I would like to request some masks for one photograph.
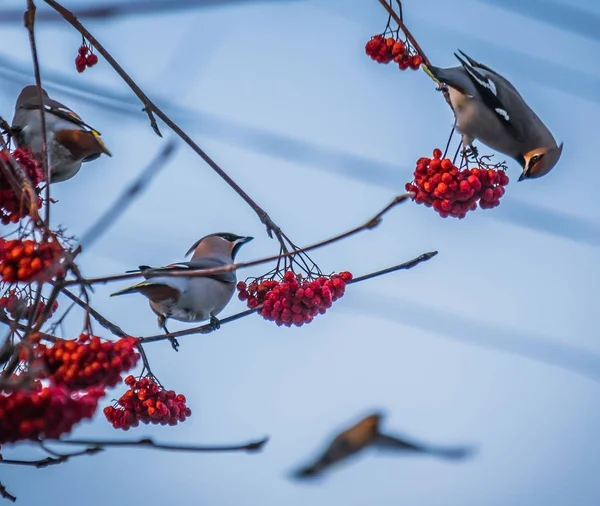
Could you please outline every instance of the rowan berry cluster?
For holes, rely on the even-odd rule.
[[[17,292],[16,290],[10,290],[0,298],[0,309],[5,310],[8,315],[15,320],[24,319],[29,319],[32,315],[35,305],[34,300],[29,297],[25,297]],[[45,301],[40,300],[35,309],[34,319],[38,319],[39,315],[44,313],[47,305]],[[58,308],[58,301],[54,301],[48,314],[48,319],[52,316]]]
[[[66,386],[73,389],[84,389],[91,386],[113,387],[121,381],[121,374],[135,367],[140,357],[135,348],[137,341],[134,337],[125,337],[115,341],[102,341],[99,337],[86,334],[81,334],[77,340],[58,340],[50,346],[40,344],[37,348],[39,358],[43,360],[48,376],[53,384]]]
[[[48,281],[56,275],[62,275],[62,269],[58,262],[64,250],[56,240],[47,240],[43,242],[37,242],[33,240],[23,240],[19,239],[7,240],[0,238],[0,264],[2,280],[8,283],[39,281]]]
[[[410,68],[414,70],[418,70],[423,62],[423,58],[408,43],[392,37],[386,37],[383,35],[374,35],[366,44],[365,51],[368,56],[379,63],[387,64],[393,61],[397,63],[401,71]]]
[[[28,215],[30,210],[25,207],[21,198],[21,194],[16,193],[5,176],[4,171],[0,171],[0,222],[5,225],[12,223],[17,223],[19,220]],[[44,178],[43,171],[29,149],[19,148],[12,153],[12,157],[20,166],[35,188]],[[6,170],[14,174],[14,172],[11,167],[9,152],[6,150],[0,150],[0,164],[3,164]],[[31,204],[35,209],[39,209],[42,205],[42,200],[38,195]]]
[[[89,389],[84,392],[73,392],[65,386],[40,387],[36,390],[16,390],[9,393],[0,393],[0,444],[26,440],[37,440],[41,438],[47,438],[56,439],[71,431],[76,424],[84,419],[91,419],[97,408],[99,399],[104,395],[104,389],[95,387]]]
[[[274,279],[258,279],[248,284],[242,281],[237,284],[238,294],[239,299],[246,302],[249,308],[255,308],[262,305],[259,313],[266,319],[274,322],[279,326],[283,325],[288,327],[292,325],[301,326],[311,322],[316,315],[325,313],[332,303],[344,295],[347,282],[352,281],[352,274],[346,271],[326,277],[322,275],[315,279],[297,274],[288,269],[280,282]]]
[[[500,198],[504,195],[509,179],[504,170],[480,167],[460,170],[448,158],[442,159],[442,151],[436,148],[433,153],[433,159],[424,157],[419,159],[414,173],[414,182],[406,184],[406,190],[415,194],[414,201],[432,208],[441,216],[445,218],[450,216],[463,219],[469,211],[475,210],[478,204],[481,209],[489,209],[498,206]]]
[[[186,420],[191,415],[191,411],[186,405],[186,399],[184,395],[176,393],[172,390],[167,391],[150,377],[144,377],[138,381],[131,375],[125,379],[125,384],[131,387],[116,401],[116,405],[105,407],[103,411],[107,420],[112,423],[113,427],[128,430],[132,427],[137,427],[140,421],[145,424],[175,425]]]
[[[98,58],[93,52],[93,47],[89,46],[84,43],[79,47],[78,51],[78,55],[75,60],[75,64],[77,72],[81,73],[88,67],[92,67],[98,63]]]

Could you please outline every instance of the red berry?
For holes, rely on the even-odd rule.
[[[98,62],[98,57],[94,54],[89,54],[86,59],[86,63],[88,67],[91,67],[97,64]]]
[[[419,55],[415,55],[410,58],[409,63],[410,67],[414,70],[418,70],[423,62],[423,58]]]

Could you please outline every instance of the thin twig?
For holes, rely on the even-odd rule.
[[[9,493],[4,485],[0,481],[0,497],[7,499],[14,503],[17,499],[17,497]]]
[[[403,21],[394,10],[387,2],[386,0],[378,0],[380,4],[384,7],[393,20],[396,22],[411,44],[423,58],[424,63],[428,66],[432,65],[424,52],[416,40],[406,26]]]
[[[65,288],[61,291],[76,304],[86,311],[86,313],[95,319],[103,327],[117,337],[126,337],[131,336],[125,332],[125,331],[115,324],[104,317],[87,303]],[[136,347],[138,350],[144,366],[148,373],[155,377],[150,365],[148,358],[143,348],[143,344],[139,339]]]
[[[123,192],[114,202],[110,208],[84,233],[79,243],[81,249],[88,248],[113,224],[117,221],[118,217],[124,213],[134,202],[137,197],[145,190],[153,178],[166,165],[168,161],[176,151],[177,145],[176,139],[171,139],[140,174]]]
[[[379,276],[397,271],[410,269],[421,263],[429,260],[438,254],[435,250],[421,255],[407,262],[391,267],[361,276],[355,278],[347,284],[355,283],[371,279]],[[204,325],[172,333],[155,335],[146,337],[138,338],[139,343],[151,343],[184,336],[198,334],[209,334],[216,330],[214,326],[209,323]],[[262,306],[241,312],[220,320],[220,326],[245,317],[260,310]]]
[[[44,172],[46,180],[45,197],[46,202],[45,217],[45,221],[46,227],[49,227],[50,213],[50,168],[48,158],[48,150],[46,125],[45,108],[42,91],[41,73],[40,70],[34,31],[36,8],[34,0],[27,0],[27,9],[24,15],[24,24],[28,31],[31,50],[34,68],[34,72],[38,96],[38,103],[41,121],[42,141],[42,160]],[[45,238],[47,237],[45,229]]]
[[[224,452],[243,451],[254,452],[262,450],[263,446],[269,441],[269,436],[265,438],[247,443],[234,445],[226,445],[212,446],[159,443],[155,442],[150,438],[145,438],[138,440],[109,440],[99,441],[79,439],[59,440],[47,440],[47,442],[54,443],[59,443],[67,445],[78,445],[93,446],[102,448],[113,447],[149,447],[155,449],[171,451],[200,452]]]
[[[400,270],[407,270],[412,268],[423,262],[427,261],[431,259],[438,254],[438,251],[431,251],[423,254],[407,262],[391,267],[384,269],[368,274],[354,278],[346,284],[351,284],[371,279]]]
[[[280,229],[269,216],[214,160],[206,153],[172,120],[151,100],[95,37],[81,24],[73,13],[55,0],[43,0],[55,10],[72,26],[87,39],[90,44],[100,53],[140,100],[144,106],[144,110],[148,116],[151,125],[156,134],[162,137],[155,118],[154,113],[189,146],[252,208],[267,229],[267,233],[272,238],[273,231],[281,244],[282,240],[278,233]]]
[[[263,258],[248,262],[242,262],[214,268],[206,269],[191,269],[183,271],[164,271],[146,270],[144,273],[138,272],[92,278],[83,278],[86,284],[94,284],[136,278],[142,276],[150,276],[154,274],[158,274],[162,276],[183,277],[199,277],[237,270],[237,269],[246,268],[278,260],[284,258],[296,255],[300,252],[305,253],[329,245],[347,238],[365,230],[369,230],[374,228],[380,224],[383,216],[393,208],[411,198],[412,194],[408,193],[396,197],[393,201],[366,222],[348,231],[330,238],[298,250]],[[75,281],[70,280],[65,282],[65,286],[73,285]]]
[[[4,459],[0,460],[0,464],[24,466],[39,468],[44,468],[53,465],[61,464],[67,462],[70,458],[79,456],[96,454],[104,450],[102,447],[94,446],[84,450],[68,454],[60,455],[53,457],[47,457],[43,459],[28,461],[24,460]]]

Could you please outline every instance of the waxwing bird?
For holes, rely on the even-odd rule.
[[[199,277],[185,277],[162,275],[160,273],[144,274],[145,281],[111,294],[115,296],[133,293],[140,293],[148,298],[150,307],[158,317],[158,325],[168,334],[166,322],[170,318],[184,322],[200,322],[208,319],[215,328],[219,328],[219,321],[216,317],[228,304],[234,293],[237,280],[235,270]],[[251,241],[254,237],[244,237],[229,233],[214,233],[201,238],[187,251],[186,256],[193,252],[191,261],[171,264],[164,267],[154,268],[145,265],[132,272],[158,271],[163,272],[184,272],[188,270],[217,268],[232,264],[240,248],[245,244]],[[175,339],[171,339],[172,346],[177,352],[178,344]]]
[[[473,450],[468,447],[445,448],[428,446],[413,442],[407,439],[383,434],[380,430],[380,424],[383,417],[382,413],[373,413],[338,435],[333,440],[322,455],[313,463],[296,471],[293,477],[301,479],[315,477],[321,474],[335,464],[357,454],[368,447],[391,450],[395,451],[425,454],[448,459],[461,459],[467,457]]]
[[[505,78],[485,65],[477,62],[459,50],[464,59],[455,53],[461,65],[456,67],[444,69],[432,66],[425,68],[437,81],[447,86],[449,98],[455,116],[457,129],[462,135],[463,145],[476,152],[472,144],[473,140],[477,139],[490,148],[514,159],[521,165],[522,173],[518,180],[532,179],[544,176],[556,165],[562,153],[563,143],[558,144],[549,130],[529,106],[513,85]]]
[[[73,111],[61,103],[50,98],[46,91],[42,89],[42,94],[45,111],[46,133],[49,162],[51,169],[51,183],[61,182],[72,178],[80,171],[83,162],[94,161],[103,154],[112,155],[101,140],[100,133],[88,125]],[[41,155],[43,138],[41,124],[38,89],[34,84],[24,87],[17,99],[15,107],[15,113],[11,127],[19,146],[31,148],[33,152]]]

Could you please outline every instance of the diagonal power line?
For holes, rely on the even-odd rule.
[[[183,108],[160,98],[156,101],[177,122],[189,130],[257,153],[335,173],[375,186],[387,189],[394,188],[402,189],[412,169],[322,146],[269,131],[237,124],[210,114]],[[533,230],[595,247],[600,246],[600,223],[505,196],[502,206],[485,215],[487,219],[494,219],[516,226]],[[147,118],[138,99],[128,92],[116,92],[92,83],[83,82],[54,71],[45,71],[45,86],[49,89],[59,89],[64,95],[96,105],[104,112],[109,111],[147,122]],[[0,55],[0,78],[23,85],[31,82],[31,70],[5,56]]]
[[[589,38],[593,40],[600,41],[600,15],[588,10],[585,10],[567,3],[559,3],[546,0],[477,0],[480,2],[487,4],[528,17],[566,31]]]
[[[549,337],[482,321],[474,318],[443,310],[411,300],[388,296],[378,292],[376,296],[364,294],[359,298],[350,298],[340,305],[339,309],[354,314],[362,314],[409,326],[440,335],[466,344],[511,354],[574,372],[594,381],[600,381],[600,355],[583,349],[561,343]]]
[[[94,4],[86,4],[79,7],[73,7],[72,11],[80,20],[98,20],[107,21],[130,16],[151,15],[175,13],[185,10],[215,8],[264,3],[269,4],[304,0],[143,0],[135,1],[129,0],[127,1],[98,2]],[[55,11],[50,9],[40,8],[36,14],[36,23],[47,23],[62,22],[63,18]],[[0,10],[0,23],[22,23],[24,8],[18,9]]]

